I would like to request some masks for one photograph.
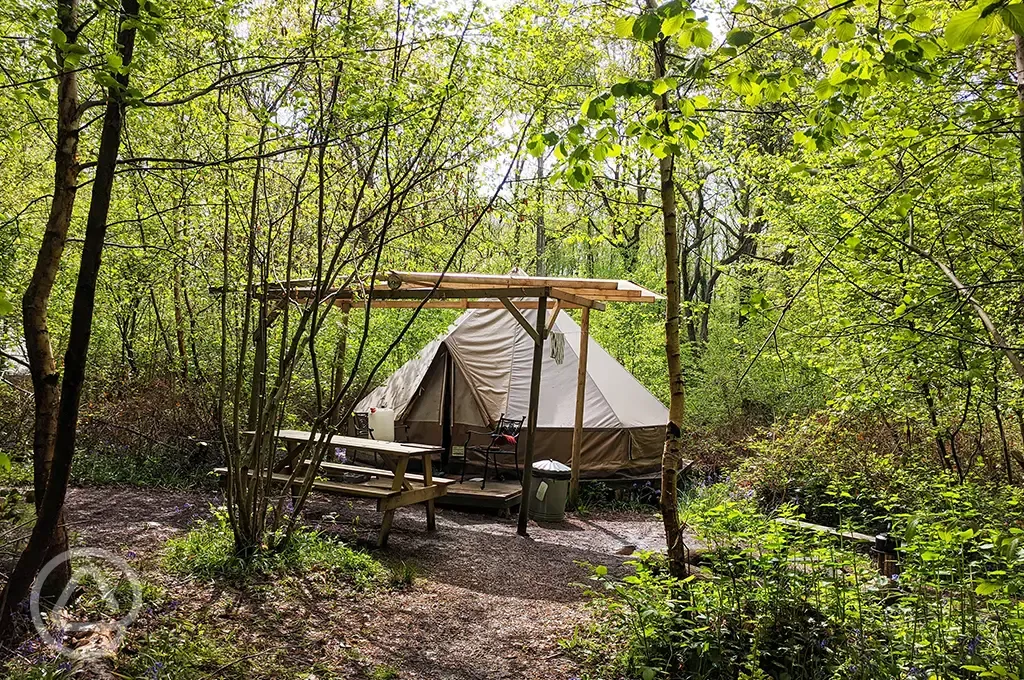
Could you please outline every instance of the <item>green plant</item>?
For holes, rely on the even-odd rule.
[[[403,560],[390,566],[390,582],[393,587],[407,587],[412,586],[417,575],[417,571],[415,565],[407,561]]]
[[[399,677],[399,673],[397,669],[390,665],[386,664],[382,664],[374,667],[370,675],[373,680],[393,680]]]
[[[246,580],[275,575],[293,575],[316,571],[349,583],[358,588],[368,588],[385,584],[389,578],[390,571],[370,555],[351,548],[328,534],[301,526],[280,549],[260,551],[248,557],[238,556],[225,509],[216,509],[210,519],[202,520],[185,535],[167,541],[164,560],[168,570],[204,579]]]
[[[135,636],[129,636],[124,649],[119,654],[115,663],[117,673],[124,677],[166,680],[189,680],[199,677],[214,677],[230,679],[247,677],[245,664],[235,662],[246,655],[244,648],[240,648],[221,639],[206,625],[182,619],[173,618],[159,623],[154,630]]]
[[[641,553],[633,563],[635,573],[619,580],[598,566],[593,577],[600,587],[592,591],[599,626],[566,644],[606,677],[623,672],[629,677],[728,680],[749,677],[803,680],[829,679],[1024,677],[1023,531],[1019,528],[971,527],[983,517],[971,510],[974,494],[945,492],[946,509],[924,508],[895,520],[895,532],[902,539],[900,575],[892,580],[879,575],[870,559],[840,537],[793,528],[760,511],[752,494],[733,485],[721,484],[693,491],[684,509],[690,526],[708,547],[698,575],[676,580],[667,574],[661,556]],[[596,647],[612,660],[606,665]]]
[[[604,482],[585,482],[581,484],[579,498],[575,510],[577,514],[584,516],[592,512],[604,511],[610,512],[651,513],[657,510],[657,501],[660,491],[659,483],[648,480],[614,487]]]

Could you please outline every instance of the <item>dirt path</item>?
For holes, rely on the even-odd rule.
[[[617,572],[633,549],[664,549],[660,525],[654,518],[631,515],[572,516],[564,524],[539,526],[531,522],[529,540],[516,536],[514,520],[439,508],[436,534],[427,534],[422,509],[412,508],[398,511],[387,550],[373,551],[381,560],[411,564],[417,575],[414,588],[378,596],[298,603],[264,602],[258,619],[265,619],[269,609],[276,617],[303,624],[289,639],[303,638],[304,652],[293,655],[297,674],[303,665],[332,656],[351,660],[349,672],[365,674],[368,667],[385,664],[399,670],[399,678],[431,680],[482,679],[565,680],[578,671],[556,644],[588,619],[581,584],[589,573],[581,564],[604,565]],[[130,551],[153,563],[164,541],[207,513],[213,497],[183,491],[74,489],[69,496],[69,520],[91,546]],[[369,503],[318,497],[308,509],[307,520],[351,540],[372,544],[381,519]],[[244,621],[253,605],[236,593],[227,605],[214,603],[226,595],[220,591],[199,592],[192,584],[182,593],[206,611],[215,606],[226,625],[237,625],[242,635],[257,635]]]

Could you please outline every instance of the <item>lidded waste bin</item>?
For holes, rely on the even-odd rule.
[[[564,520],[565,511],[571,474],[571,468],[557,461],[548,459],[535,462],[532,467],[532,475],[530,492],[531,496],[529,517],[537,521],[559,522]]]

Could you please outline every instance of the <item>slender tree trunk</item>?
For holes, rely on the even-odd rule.
[[[184,382],[188,382],[188,358],[186,350],[184,324],[181,303],[181,273],[178,263],[173,264],[173,299],[175,330],[175,334],[178,354],[177,353],[178,367],[181,373],[181,377]],[[180,237],[177,233],[175,237]]]
[[[685,413],[685,395],[680,346],[680,315],[679,246],[674,175],[674,156],[668,153],[659,163],[660,188],[665,242],[666,290],[666,353],[670,384],[669,418],[662,461],[661,508],[666,536],[670,572],[677,577],[687,574],[686,551],[678,509],[677,487],[682,457],[682,424]],[[655,64],[655,78],[665,77],[666,41],[655,42],[654,56]],[[667,93],[660,96],[655,103],[656,111],[668,111],[669,105]]]
[[[538,195],[536,225],[536,276],[547,277],[546,244],[545,208],[544,191],[544,162],[543,155],[537,157],[537,167],[536,174]]]
[[[1024,235],[1024,36],[1014,34],[1016,79],[1018,100],[1018,134],[1019,156],[1019,183],[1020,215],[1022,235]]]
[[[54,191],[51,207],[31,280],[22,299],[22,315],[27,357],[33,384],[34,402],[33,464],[35,505],[38,513],[41,506],[53,455],[54,438],[56,433],[60,380],[48,330],[48,305],[64,249],[73,211],[80,169],[77,160],[80,118],[76,68],[65,67],[63,53],[58,47],[55,55],[60,71],[58,82]],[[70,44],[77,40],[77,0],[61,0],[57,5],[57,24]],[[55,569],[42,594],[50,600],[61,592],[70,579],[71,562],[65,562]],[[48,559],[67,550],[67,535],[62,516],[57,522],[52,542],[45,552]]]
[[[9,634],[14,608],[28,596],[32,583],[43,564],[61,520],[74,454],[78,417],[93,317],[96,288],[99,272],[124,117],[123,89],[128,85],[128,75],[119,74],[115,77],[121,88],[108,90],[102,130],[79,271],[73,303],[68,348],[65,354],[64,367],[52,460],[45,490],[32,533],[0,597],[0,640]],[[122,0],[118,38],[118,50],[126,67],[131,63],[136,31],[135,27],[124,27],[125,21],[138,15],[138,0]]]

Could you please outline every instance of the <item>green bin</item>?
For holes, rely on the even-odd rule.
[[[537,521],[548,522],[559,522],[564,520],[565,510],[567,500],[571,471],[569,467],[555,460],[542,460],[534,463],[532,467],[532,475],[530,492],[531,496],[529,517]]]

